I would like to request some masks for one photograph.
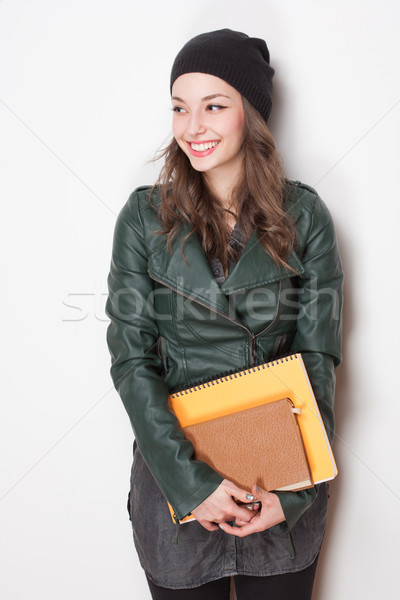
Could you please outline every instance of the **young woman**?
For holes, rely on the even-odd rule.
[[[230,576],[234,576],[237,600],[258,598],[309,599],[325,527],[327,500],[327,484],[298,492],[275,493],[256,488],[240,489],[203,462],[193,459],[193,449],[168,406],[168,395],[176,389],[236,369],[241,369],[301,351],[329,437],[334,433],[333,405],[335,369],[341,358],[341,288],[343,276],[331,215],[312,187],[286,180],[267,123],[271,108],[273,70],[265,41],[226,29],[199,35],[186,44],[175,59],[171,75],[173,138],[164,153],[165,163],[156,186],[137,188],[119,214],[115,232],[107,308],[109,317],[108,342],[112,358],[112,378],[130,417],[135,436],[131,484],[128,504],[135,544],[154,599],[229,599]],[[167,499],[179,520],[191,512],[197,520],[177,526],[172,522]],[[260,499],[261,509],[250,511],[239,504]]]

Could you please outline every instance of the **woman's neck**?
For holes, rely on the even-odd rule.
[[[213,195],[217,198],[221,205],[225,210],[231,212],[226,212],[226,223],[233,229],[236,223],[237,218],[236,213],[236,208],[237,208],[235,200],[232,196],[233,194],[237,179],[228,178],[219,173],[212,176],[208,172],[205,176],[205,183]]]

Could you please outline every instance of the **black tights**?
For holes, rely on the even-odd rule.
[[[234,577],[237,600],[311,600],[312,591],[317,561],[317,559],[311,566],[299,572],[263,577],[245,576],[239,575]],[[229,600],[230,594],[230,578],[228,577],[209,582],[198,587],[187,589],[173,589],[157,586],[147,577],[153,600]]]

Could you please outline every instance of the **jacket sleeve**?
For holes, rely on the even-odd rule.
[[[111,265],[108,280],[109,294],[105,310],[111,321],[107,331],[107,340],[112,359],[111,374],[115,387],[119,393],[130,418],[137,444],[160,489],[173,507],[178,518],[182,518],[213,492],[223,478],[204,462],[192,460],[193,448],[190,442],[186,440],[176,418],[169,410],[167,405],[169,392],[162,375],[162,363],[157,351],[159,335],[152,302],[153,282],[148,275],[146,245],[144,239],[137,194],[134,192],[118,216],[115,229]]]
[[[334,436],[334,415],[333,410],[335,386],[335,369],[341,360],[341,325],[343,272],[332,219],[326,206],[319,197],[315,196],[310,228],[301,258],[305,271],[299,283],[299,310],[296,326],[296,331],[291,350],[294,353],[301,352],[330,442],[332,443]],[[318,485],[311,489],[298,492],[284,492],[278,493],[288,526],[292,528],[300,516],[311,506],[318,494]]]

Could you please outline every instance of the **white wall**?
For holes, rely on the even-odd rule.
[[[145,163],[170,132],[168,80],[172,59],[185,41],[197,33],[228,26],[268,40],[276,73],[275,107],[271,124],[290,177],[315,185],[330,207],[337,226],[346,273],[344,364],[338,373],[336,453],[341,475],[332,486],[329,528],[317,580],[315,600],[374,600],[391,596],[397,588],[400,483],[399,474],[397,355],[399,323],[393,292],[400,273],[394,244],[398,235],[400,90],[398,28],[400,9],[397,0],[269,0],[181,2],[112,0],[0,0],[1,252],[3,366],[0,429],[0,495],[1,597],[6,599],[39,598],[43,600],[150,598],[133,546],[125,508],[131,456],[132,430],[110,380],[104,309],[114,218],[135,185],[153,182],[157,168]]]

